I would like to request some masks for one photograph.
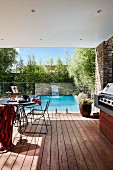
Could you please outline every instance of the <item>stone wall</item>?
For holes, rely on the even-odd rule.
[[[109,38],[108,40],[101,43],[96,49],[96,72],[95,76],[96,74],[95,89],[95,94],[98,94],[107,84],[108,83],[112,82],[112,38]]]
[[[75,86],[71,83],[35,83],[35,95],[52,95],[52,90],[51,86],[56,85],[54,86],[58,86],[58,89],[59,95],[73,95],[74,87]]]

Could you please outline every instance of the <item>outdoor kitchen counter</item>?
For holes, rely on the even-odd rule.
[[[99,97],[100,96],[96,95],[94,97],[94,106],[100,109],[100,125],[99,123],[101,133],[113,144],[113,107],[105,104],[101,102],[99,102]]]

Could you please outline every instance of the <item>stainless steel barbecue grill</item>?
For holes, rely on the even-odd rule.
[[[111,115],[113,115],[113,83],[108,83],[104,89],[103,89],[99,95],[94,95],[94,105],[98,108],[110,114]]]
[[[102,91],[99,95],[99,100],[100,104],[103,103],[105,104],[113,107],[113,83],[108,83],[107,85]]]

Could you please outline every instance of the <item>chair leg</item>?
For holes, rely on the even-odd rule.
[[[51,124],[51,122],[50,117],[48,111],[47,112],[47,113],[49,124],[46,125],[50,126]]]
[[[34,123],[33,122],[32,120],[36,121],[37,120],[41,120],[39,119],[43,118],[43,121],[46,128],[46,133],[48,133],[47,123],[46,122],[45,115],[43,114],[45,114],[44,112],[41,116],[41,118],[34,118],[34,115],[36,115],[36,114],[32,114],[33,117],[31,119],[31,124],[33,125],[37,125]],[[43,126],[43,123],[42,124]]]
[[[48,134],[47,122],[46,124],[45,116],[43,114],[44,120],[44,122],[46,127],[46,131]]]
[[[31,123],[33,126],[34,115],[34,111],[32,109],[31,116]]]

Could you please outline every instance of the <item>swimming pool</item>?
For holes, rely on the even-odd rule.
[[[56,111],[56,108],[58,112],[63,111],[61,112],[66,112],[66,109],[68,109],[68,112],[79,112],[79,105],[77,99],[73,96],[41,96],[42,106],[45,107],[46,100],[47,102],[50,98],[51,99],[48,111]]]

